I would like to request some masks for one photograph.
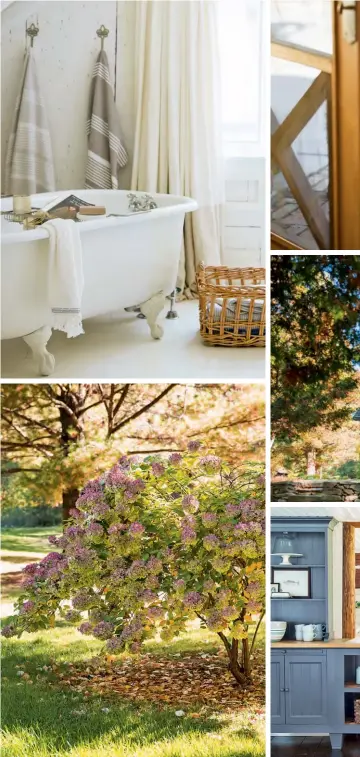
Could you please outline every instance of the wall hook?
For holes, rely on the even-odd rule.
[[[26,33],[31,39],[31,41],[30,46],[33,47],[34,39],[37,36],[39,32],[39,27],[38,27],[33,23],[28,27],[26,27]]]
[[[109,29],[108,29],[103,25],[101,25],[99,29],[96,32],[97,36],[101,39],[101,50],[105,49],[104,48],[104,40],[109,34]]]

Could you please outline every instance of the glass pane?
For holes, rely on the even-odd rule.
[[[272,145],[272,219],[281,235],[307,249],[324,249],[329,248],[330,213],[329,208],[329,158],[327,102],[323,100],[330,82],[329,75],[303,65],[273,58],[271,83],[272,131],[273,136]],[[290,130],[285,132],[285,139],[278,148],[274,147],[277,130],[291,113],[295,114]],[[302,129],[303,109],[294,110],[308,91],[306,107],[309,119]],[[286,140],[286,134],[292,135]],[[309,89],[314,85],[310,94]]]
[[[333,0],[271,0],[271,27],[273,40],[291,43],[317,51],[331,54],[333,49],[332,36],[332,10]]]

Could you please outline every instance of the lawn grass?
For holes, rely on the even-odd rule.
[[[54,629],[26,635],[20,639],[3,640],[2,687],[2,757],[265,757],[264,720],[248,708],[235,715],[218,712],[201,704],[182,708],[186,714],[181,717],[174,715],[177,707],[131,702],[119,696],[75,693],[71,688],[61,689],[56,678],[56,666],[77,664],[98,654],[102,648],[102,642],[80,635],[72,626],[58,621]],[[154,655],[169,656],[169,664],[176,664],[176,657],[188,653],[214,653],[221,647],[217,636],[194,626],[188,632],[166,645],[157,638],[147,642],[144,650]],[[47,536],[51,533],[60,533],[60,528],[9,529],[3,534],[3,550],[14,550],[14,555],[49,551]],[[19,588],[9,585],[2,600],[16,598]],[[32,684],[17,674],[24,669]],[[257,640],[260,647],[264,646],[264,636],[262,632]],[[44,672],[41,668],[51,665],[55,670]]]
[[[59,623],[55,629],[29,635],[20,640],[3,641],[3,681],[2,718],[3,732],[2,757],[94,757],[264,757],[263,721],[255,720],[248,711],[234,717],[214,712],[204,712],[204,708],[194,706],[180,718],[175,715],[175,708],[131,704],[118,698],[107,699],[96,695],[88,697],[76,695],[67,689],[65,694],[56,684],[49,685],[49,674],[40,670],[44,665],[79,662],[97,654],[101,648],[101,642],[82,637],[73,628]],[[206,652],[217,645],[216,637],[203,631],[195,631],[166,646],[153,641],[148,647],[151,652],[171,655],[190,650],[204,651],[204,641],[208,641]],[[29,683],[16,674],[25,669],[33,683]],[[197,635],[201,633],[201,647]],[[110,712],[102,712],[105,706]]]
[[[54,548],[49,545],[48,536],[54,534],[61,535],[62,531],[62,525],[58,526],[38,527],[31,528],[19,527],[8,528],[2,530],[1,545],[2,550],[29,553],[33,552],[46,553]]]

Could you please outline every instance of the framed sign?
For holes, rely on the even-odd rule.
[[[272,567],[272,582],[280,584],[280,592],[288,592],[293,598],[311,598],[311,569],[298,567],[291,568],[285,567]]]

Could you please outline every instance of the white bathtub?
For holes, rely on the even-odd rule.
[[[140,305],[154,338],[160,338],[163,332],[155,320],[165,305],[166,298],[175,288],[181,249],[185,213],[196,209],[197,203],[190,198],[159,194],[153,194],[158,207],[147,213],[135,214],[129,217],[101,219],[79,223],[83,249],[84,288],[81,307],[83,320],[118,309]],[[51,315],[47,295],[47,264],[48,234],[40,227],[25,232],[20,225],[7,221],[2,216],[2,277],[2,309],[1,339],[21,337],[29,344],[38,363],[40,373],[47,376],[54,371],[55,359],[45,348],[51,333]],[[129,202],[126,191],[77,189],[37,195],[32,198],[32,206],[42,208],[56,198],[74,194],[95,205],[105,205],[107,213],[127,213]],[[1,203],[1,210],[12,210],[12,198],[4,198]]]

